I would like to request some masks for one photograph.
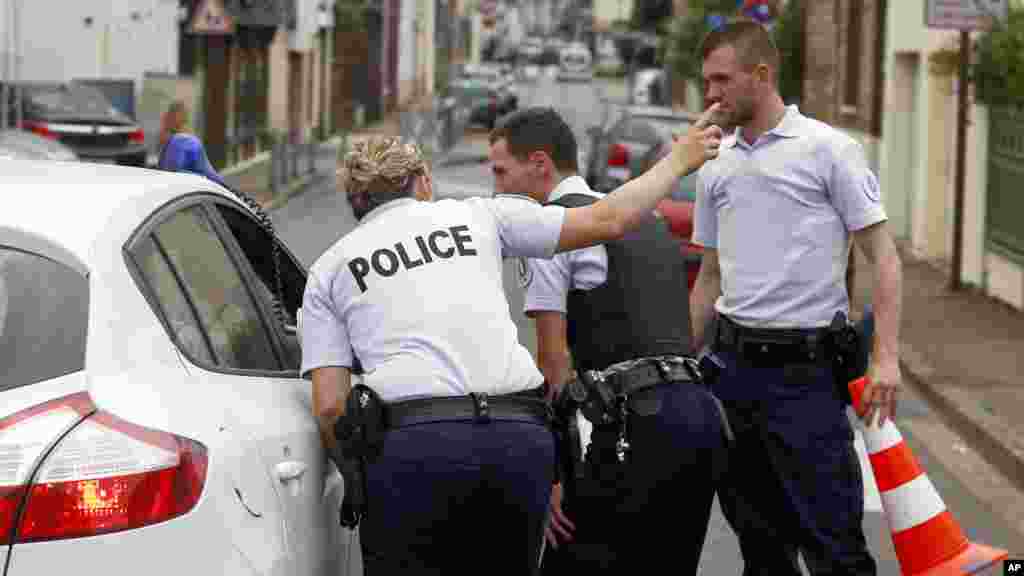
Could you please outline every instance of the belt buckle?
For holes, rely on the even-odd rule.
[[[474,404],[474,422],[479,423],[489,423],[491,419],[489,406],[488,395],[485,393],[471,393],[470,396]]]

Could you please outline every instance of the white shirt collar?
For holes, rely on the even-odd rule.
[[[549,195],[548,202],[553,202],[566,195],[575,193],[593,196],[597,195],[589,187],[584,178],[578,175],[573,175],[562,180],[552,191]]]

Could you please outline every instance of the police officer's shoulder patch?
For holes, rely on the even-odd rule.
[[[533,277],[533,271],[529,266],[526,258],[521,257],[517,259],[517,274],[519,282],[521,288],[525,289],[532,283]]]

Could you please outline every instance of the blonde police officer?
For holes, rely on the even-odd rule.
[[[672,188],[676,179],[716,156],[722,131],[707,124],[706,114],[653,169],[588,207],[568,209],[513,196],[432,202],[431,176],[415,147],[392,138],[375,137],[354,147],[344,160],[344,187],[360,224],[319,257],[310,270],[302,311],[303,376],[312,379],[314,411],[331,454],[349,441],[335,432],[367,425],[363,408],[368,390],[384,405],[387,416],[374,459],[365,466],[366,508],[359,529],[367,574],[450,574],[469,567],[492,573],[530,574],[536,572],[554,472],[554,438],[547,424],[542,377],[528,351],[519,345],[502,286],[502,256],[540,258],[618,238],[637,225]],[[351,370],[358,360],[364,371],[357,402],[349,402]]]

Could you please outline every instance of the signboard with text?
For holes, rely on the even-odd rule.
[[[976,30],[989,28],[994,21],[1005,21],[1008,14],[1008,0],[927,0],[926,5],[925,23],[928,28],[959,30]]]

